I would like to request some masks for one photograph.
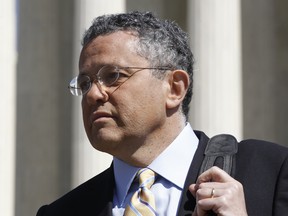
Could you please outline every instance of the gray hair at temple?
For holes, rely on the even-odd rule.
[[[186,32],[183,31],[175,22],[167,20],[161,20],[156,17],[150,12],[140,12],[136,11],[126,13],[106,15],[100,16],[93,20],[91,27],[86,31],[83,37],[82,44],[84,46],[86,45],[98,36],[110,34],[119,31],[126,31],[135,32],[138,39],[138,47],[136,51],[138,55],[148,60],[151,67],[166,66],[171,68],[184,70],[189,74],[190,84],[187,92],[182,104],[182,111],[188,121],[189,105],[192,97],[193,77],[193,67],[194,59],[189,44],[189,38]],[[163,77],[163,71],[158,70],[152,73],[159,78]]]

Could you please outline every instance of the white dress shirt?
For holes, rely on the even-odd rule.
[[[185,181],[188,171],[198,145],[199,141],[188,122],[185,127],[172,143],[147,167],[158,174],[156,181],[151,189],[155,197],[157,211],[158,215],[175,216],[177,212],[178,207]],[[113,161],[116,189],[114,192],[113,205],[113,216],[123,216],[126,205],[128,204],[133,194],[138,188],[138,183],[133,183],[133,180],[137,172],[140,168],[131,166],[114,157]]]

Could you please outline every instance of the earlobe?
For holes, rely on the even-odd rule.
[[[175,70],[169,74],[169,91],[167,96],[166,105],[167,109],[171,109],[175,108],[179,106],[183,100],[186,94],[189,84],[189,76],[186,71],[180,70]]]

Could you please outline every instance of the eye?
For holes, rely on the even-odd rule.
[[[100,77],[99,76],[99,81],[101,81],[104,85],[109,86],[113,85],[117,80],[119,76],[119,75],[118,71],[114,69],[115,70],[108,70],[104,72],[106,73],[102,73]]]
[[[127,74],[123,71],[117,67],[115,66],[107,65],[100,69],[97,75],[98,82],[101,84],[110,87],[108,86],[116,85],[125,77],[127,77]]]
[[[122,82],[123,82],[129,77],[130,77],[127,73],[127,72],[122,69],[118,69],[118,80],[117,81],[121,83]]]
[[[82,93],[83,94],[84,94],[90,89],[91,85],[91,79],[87,76],[78,76],[77,81],[77,85],[76,85],[78,89],[81,89]]]

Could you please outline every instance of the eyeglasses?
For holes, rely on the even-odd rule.
[[[102,86],[106,87],[110,87],[115,86],[116,88],[114,91],[118,89],[119,87],[136,73],[145,69],[166,70],[171,70],[171,68],[169,67],[153,67],[149,68],[135,67],[121,67],[110,65],[106,65],[99,69],[99,70],[97,74],[95,74],[93,78],[87,75],[79,75],[72,79],[68,87],[69,88],[72,95],[77,96],[83,95],[87,93],[90,89],[92,85],[92,84],[95,80]],[[132,73],[130,73],[126,72],[132,69],[133,69],[137,70]]]

